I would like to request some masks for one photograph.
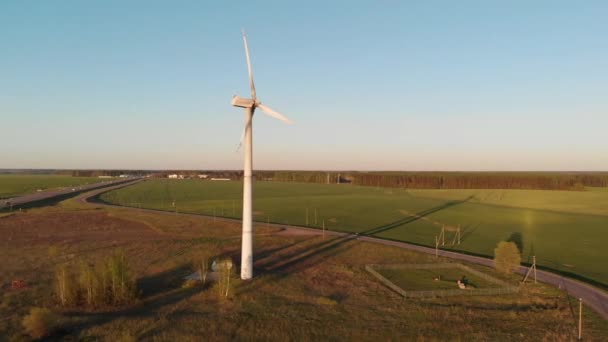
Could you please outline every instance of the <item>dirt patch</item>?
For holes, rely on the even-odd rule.
[[[0,241],[0,246],[16,248],[21,247],[30,248],[37,245],[62,244],[73,244],[88,241],[99,243],[110,241],[114,242],[123,241],[132,241],[159,237],[159,235],[144,224],[110,216],[105,211],[83,211],[73,212],[63,211],[61,212],[39,213],[6,217],[0,220],[0,234],[6,238]]]
[[[281,236],[281,235],[286,236],[290,236],[288,235],[295,236],[303,236],[318,235],[322,234],[322,231],[309,230],[299,229],[287,228],[285,229],[280,231],[275,234]]]

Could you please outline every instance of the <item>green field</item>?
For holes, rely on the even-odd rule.
[[[451,290],[458,289],[457,281],[464,275],[467,279],[469,288],[477,289],[486,288],[499,288],[501,285],[491,282],[475,275],[457,268],[421,269],[381,269],[375,270],[380,274],[401,288],[407,291]]]
[[[79,186],[99,182],[99,178],[89,177],[75,177],[63,175],[18,175],[8,174],[6,175],[0,175],[0,199],[7,198],[43,190],[74,186]]]
[[[608,190],[594,190],[587,192],[524,191],[520,194],[515,190],[503,191],[509,196],[502,196],[505,205],[490,195],[482,198],[481,194],[496,194],[502,191],[478,190],[405,190],[354,186],[266,182],[257,182],[254,186],[254,219],[261,222],[266,221],[316,227],[325,227],[332,230],[353,232],[430,246],[434,246],[434,239],[442,228],[429,220],[454,226],[461,225],[462,240],[460,245],[445,247],[450,249],[489,256],[499,241],[506,240],[516,241],[523,253],[523,260],[527,261],[535,254],[539,265],[559,271],[571,273],[608,285],[608,270],[605,266],[606,253],[604,249],[608,244],[608,215],[598,215],[603,212],[597,202],[607,202]],[[241,182],[216,182],[192,180],[151,180],[119,190],[103,194],[102,199],[110,203],[174,211],[240,218],[242,186]],[[447,233],[446,243],[452,242],[452,233]],[[569,206],[566,198],[569,193],[573,197]],[[425,218],[411,217],[413,213]]]

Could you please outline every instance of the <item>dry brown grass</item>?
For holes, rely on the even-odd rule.
[[[331,236],[269,234],[276,230],[259,228],[254,242],[256,278],[244,283],[235,276],[231,279],[232,289],[226,299],[218,298],[215,284],[207,286],[183,287],[183,276],[192,273],[192,260],[199,257],[201,249],[212,248],[238,262],[240,247],[240,225],[202,218],[140,212],[125,209],[95,210],[53,208],[19,214],[0,220],[0,235],[11,238],[0,240],[0,256],[5,262],[0,265],[0,273],[8,279],[23,278],[31,285],[27,290],[3,292],[0,307],[0,335],[16,337],[21,336],[20,322],[30,304],[51,307],[56,304],[52,294],[54,264],[85,257],[91,262],[103,260],[118,246],[123,249],[142,291],[140,302],[120,309],[97,309],[77,308],[66,311],[66,333],[78,339],[107,339],[168,340],[201,339],[225,340],[244,339],[269,340],[379,340],[572,340],[575,336],[575,320],[569,306],[569,298],[557,289],[542,285],[527,285],[520,293],[499,297],[458,297],[406,301],[379,283],[364,270],[365,264],[394,263],[427,263],[436,261],[434,257],[386,246],[382,246]],[[608,324],[587,310],[584,323],[586,340],[602,340],[608,336]],[[484,268],[485,272],[497,275],[490,269]]]

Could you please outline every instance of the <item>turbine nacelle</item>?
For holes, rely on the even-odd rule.
[[[252,99],[243,98],[239,96],[235,95],[232,99],[231,104],[236,107],[247,108],[253,108],[256,104],[254,100]]]

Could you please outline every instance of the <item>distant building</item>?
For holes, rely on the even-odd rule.
[[[208,177],[208,175],[206,174],[199,174],[198,177],[200,179],[207,179]]]
[[[166,176],[168,177],[166,178],[174,179],[178,179],[178,175],[176,174],[170,174]]]
[[[209,180],[216,181],[229,181],[232,179],[228,178],[212,178]]]
[[[102,176],[98,176],[98,178],[103,178],[105,179],[110,178],[114,178],[112,176],[104,175],[100,175]]]
[[[130,176],[126,174],[122,174],[118,176],[120,177],[118,178],[127,178]]]

